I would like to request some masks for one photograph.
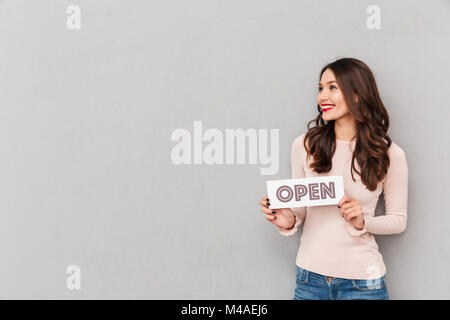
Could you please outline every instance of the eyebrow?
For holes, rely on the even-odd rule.
[[[332,81],[328,81],[327,84],[334,82],[338,83],[334,80]],[[321,85],[321,83],[318,84]]]

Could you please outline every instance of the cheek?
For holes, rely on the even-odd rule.
[[[342,94],[339,92],[337,92],[332,95],[333,100],[337,107],[342,111],[347,111],[348,109],[347,105],[346,104]]]
[[[333,92],[331,95],[331,96],[333,100],[336,105],[342,105],[344,101],[342,94],[341,94],[339,90],[338,92]]]

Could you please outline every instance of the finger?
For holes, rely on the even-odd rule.
[[[338,204],[339,207],[343,207],[342,206],[345,201],[347,197],[345,194],[339,201]]]
[[[342,206],[341,204],[341,208],[347,209],[352,207],[356,205],[357,203],[357,201],[352,200],[350,201],[345,202]]]
[[[349,219],[350,220],[361,215],[362,214],[358,211],[354,211],[356,212],[353,212],[347,215],[349,216],[347,216]]]
[[[352,200],[353,199],[347,196],[345,194],[341,199],[338,204],[339,207],[342,207],[343,204],[347,202]]]
[[[272,209],[263,206],[263,207],[260,208],[260,211],[265,212],[263,213],[269,214],[271,215],[275,213],[275,210],[270,210]]]
[[[272,221],[276,219],[276,217],[272,215],[266,215],[265,218],[270,221]]]
[[[266,207],[269,207],[270,203],[268,204],[266,203],[269,203],[263,200],[261,200],[260,199],[259,204]]]
[[[260,200],[259,203],[260,204],[267,207],[270,206],[270,202],[267,200],[265,200],[269,198],[264,198]]]
[[[345,215],[356,210],[358,210],[358,207],[356,206],[349,206],[351,207],[347,207],[346,210],[344,207],[343,212],[344,216]]]
[[[268,218],[266,218],[266,220],[274,225],[276,225],[276,218],[272,220]]]
[[[345,216],[349,214],[349,213],[354,211],[355,210],[357,209],[353,207],[349,207],[351,208],[343,209],[343,215]]]
[[[341,206],[340,211],[341,216],[342,216],[344,217],[346,213],[346,212],[350,212],[348,210],[354,209],[352,208],[354,207],[346,208],[342,207]]]
[[[355,209],[347,209],[344,213],[344,217],[348,222],[351,218],[351,217],[355,216],[356,213],[356,216],[358,211]]]

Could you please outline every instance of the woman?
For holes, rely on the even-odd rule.
[[[294,300],[309,299],[389,299],[385,279],[386,268],[373,234],[396,234],[405,231],[407,216],[407,196],[408,170],[405,152],[388,136],[389,117],[381,99],[371,70],[362,61],[351,58],[344,58],[328,64],[321,70],[318,97],[318,117],[307,124],[308,131],[294,140],[291,153],[292,178],[342,175],[344,180],[344,195],[337,205],[302,207],[270,210],[270,199],[264,197],[259,202],[267,220],[274,224],[282,235],[288,236],[295,233],[300,224],[304,226],[297,255],[297,279]],[[373,216],[380,193],[384,192],[386,213],[380,216]],[[309,127],[315,120],[315,127]]]

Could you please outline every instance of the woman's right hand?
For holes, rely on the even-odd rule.
[[[261,207],[261,211],[266,214],[265,218],[270,222],[274,224],[274,225],[283,229],[291,229],[294,225],[296,220],[294,214],[290,208],[272,209],[269,208],[270,204],[269,198],[266,196],[259,200]]]

